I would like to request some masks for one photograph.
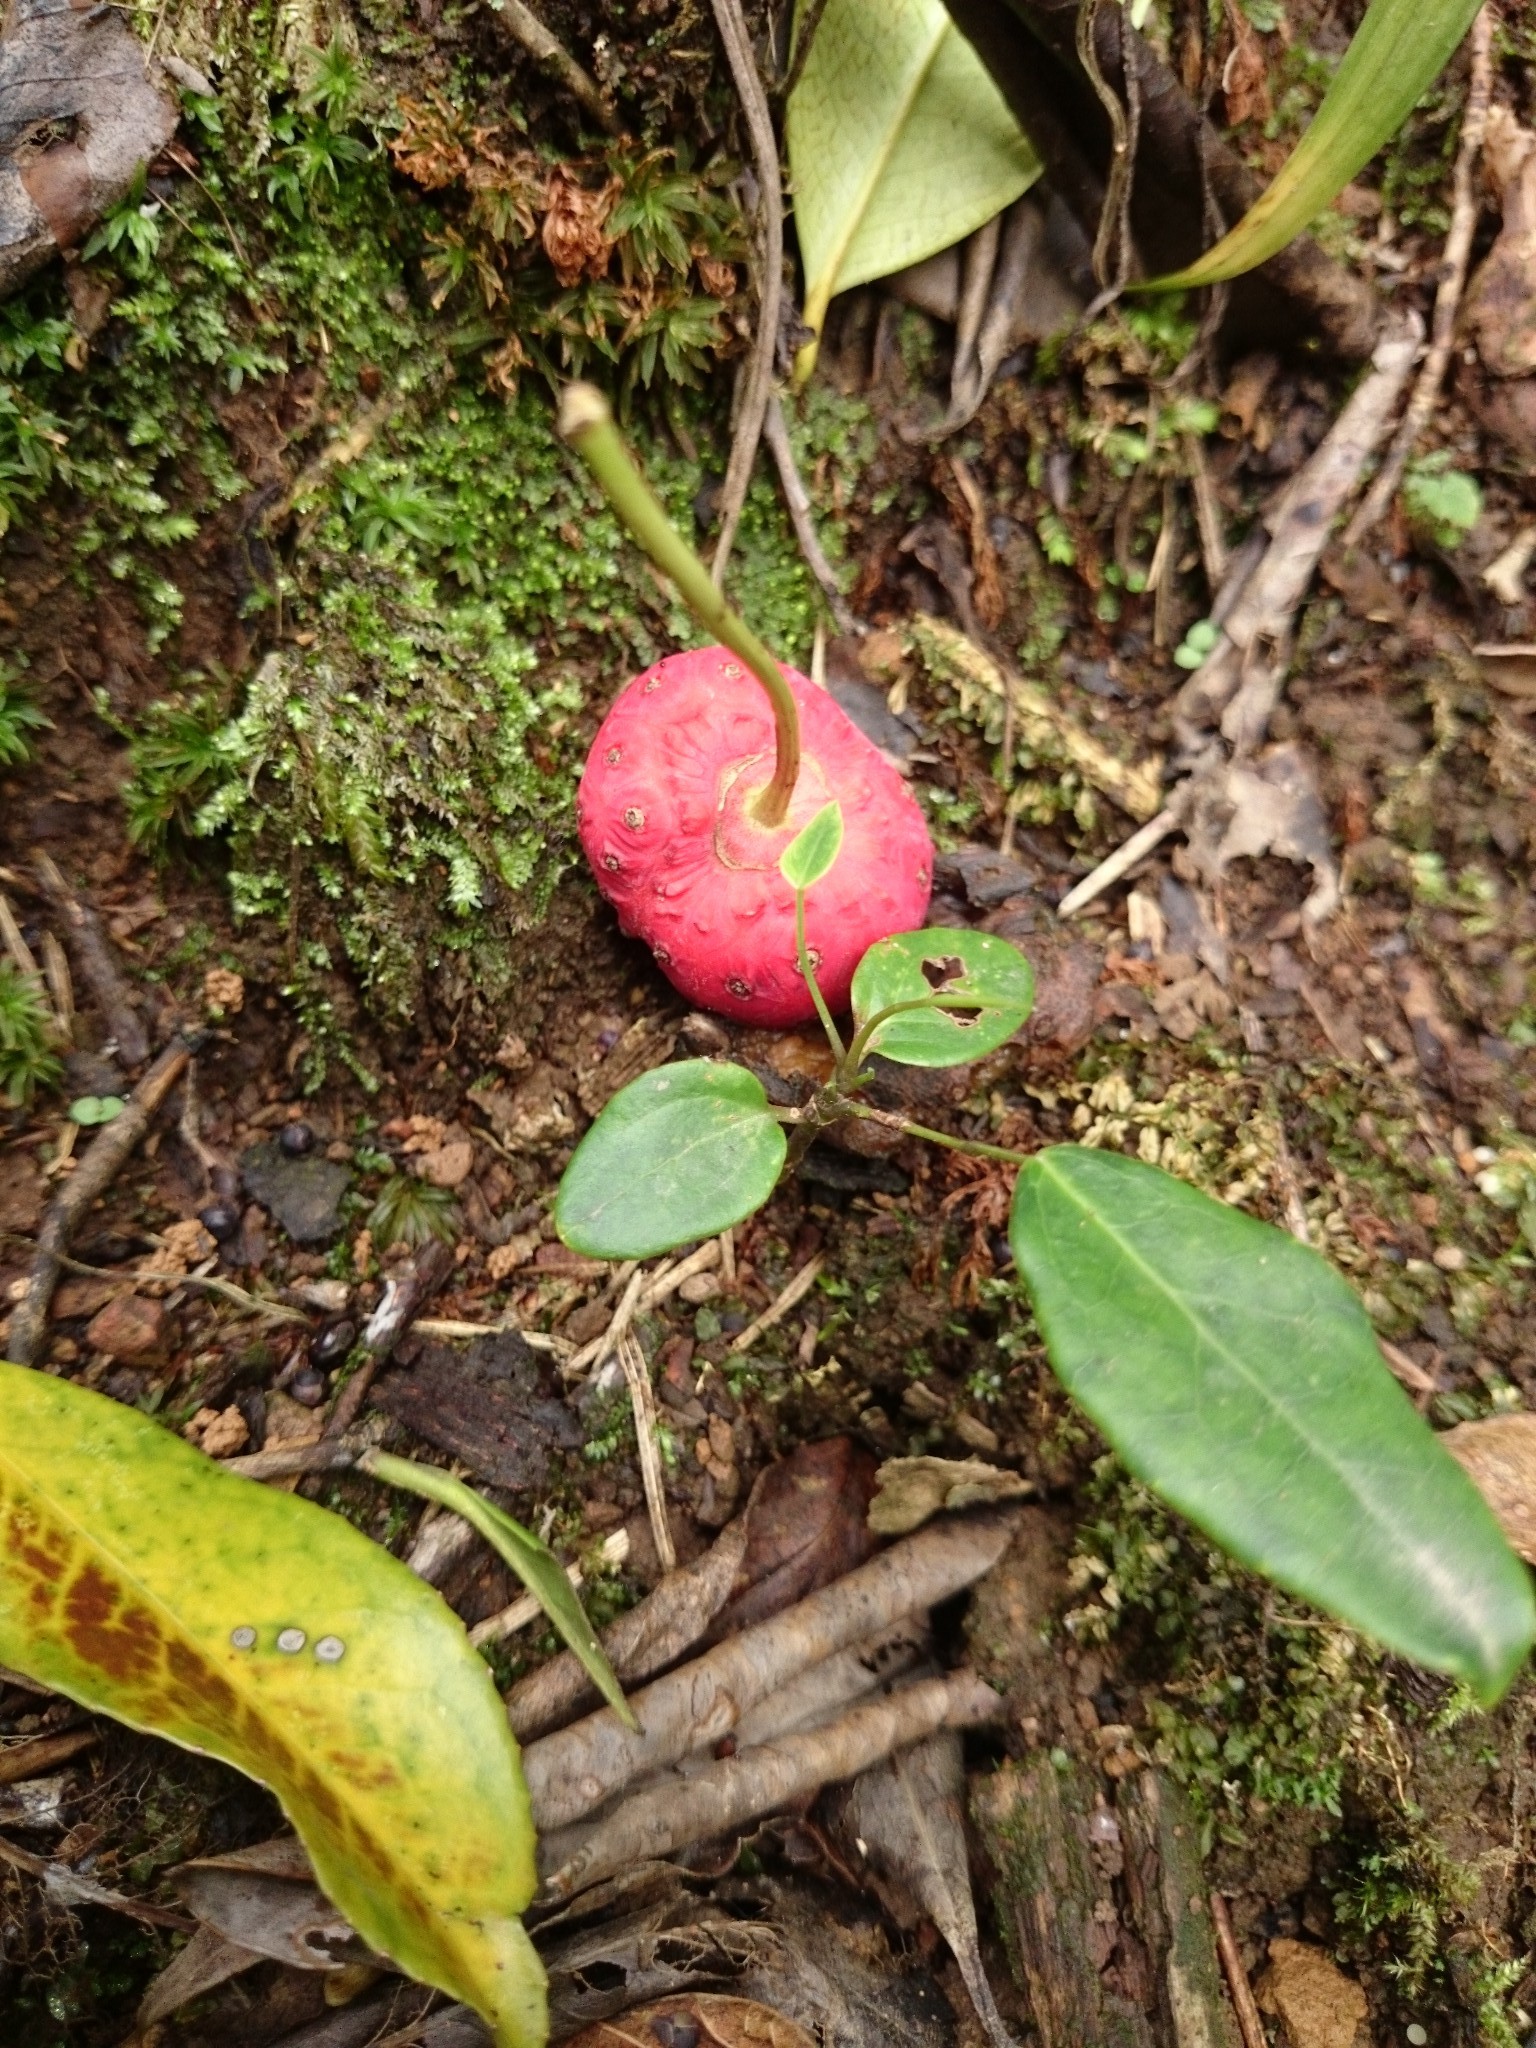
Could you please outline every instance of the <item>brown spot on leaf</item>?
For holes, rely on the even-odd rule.
[[[173,1640],[167,1646],[167,1662],[172,1683],[169,1689],[186,1710],[211,1709],[221,1717],[232,1718],[239,1704],[234,1687],[197,1652],[184,1643]]]
[[[88,1562],[69,1586],[65,1599],[65,1636],[81,1659],[124,1685],[140,1684],[158,1668],[161,1639],[157,1624],[148,1609],[123,1601],[118,1589],[97,1565]]]

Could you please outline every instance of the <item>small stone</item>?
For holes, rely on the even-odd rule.
[[[232,1405],[214,1415],[201,1432],[201,1447],[208,1456],[215,1458],[230,1456],[242,1450],[249,1441],[249,1428],[245,1417],[238,1407]]]
[[[171,1336],[171,1320],[162,1304],[137,1295],[126,1295],[109,1302],[94,1316],[85,1333],[86,1346],[116,1359],[145,1363],[158,1362],[166,1356]]]
[[[291,1382],[288,1390],[294,1400],[308,1408],[318,1407],[325,1397],[325,1380],[323,1375],[311,1367],[300,1371]]]
[[[490,1279],[497,1283],[504,1281],[533,1258],[541,1242],[539,1232],[516,1233],[504,1243],[492,1249],[487,1256],[486,1267]]]
[[[1411,2048],[1425,2048],[1429,2038],[1427,2030],[1420,2024],[1415,2022],[1408,2025],[1405,2029],[1405,2038]]]
[[[334,1279],[322,1279],[304,1283],[295,1289],[298,1298],[307,1306],[312,1307],[327,1315],[338,1316],[347,1308],[351,1291],[347,1283]]]
[[[290,1158],[303,1158],[313,1150],[315,1140],[312,1127],[302,1120],[287,1124],[280,1132],[278,1141],[283,1154]]]
[[[471,1141],[456,1141],[424,1153],[417,1159],[417,1172],[431,1185],[446,1189],[458,1188],[468,1176],[473,1166],[474,1150]]]
[[[1438,1246],[1432,1254],[1434,1264],[1441,1270],[1450,1273],[1460,1272],[1467,1264],[1465,1252],[1459,1247],[1449,1244]]]
[[[322,1369],[333,1367],[346,1357],[356,1338],[356,1324],[350,1320],[343,1320],[332,1324],[318,1333],[311,1343],[309,1356],[313,1364]]]
[[[683,1301],[696,1306],[717,1298],[723,1290],[719,1277],[715,1272],[701,1272],[689,1276],[679,1286],[678,1293]]]
[[[295,1126],[289,1126],[278,1143],[264,1142],[247,1149],[240,1162],[245,1185],[251,1196],[270,1211],[295,1244],[312,1245],[329,1242],[341,1228],[340,1204],[351,1180],[348,1167],[311,1156],[292,1156],[285,1143]]]
[[[968,1448],[989,1455],[995,1454],[1000,1449],[1000,1439],[997,1432],[977,1418],[964,1412],[955,1417],[952,1426],[955,1434]]]
[[[902,1408],[905,1413],[919,1421],[938,1421],[948,1414],[948,1403],[922,1381],[913,1381],[905,1388],[902,1395]]]
[[[203,987],[203,1002],[205,1011],[213,1016],[238,1014],[244,1006],[245,985],[241,974],[221,968],[211,968],[205,975]]]
[[[199,1212],[198,1220],[214,1241],[221,1244],[234,1237],[240,1226],[240,1215],[238,1210],[230,1204],[214,1203]]]

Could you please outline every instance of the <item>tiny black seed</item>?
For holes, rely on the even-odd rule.
[[[228,1204],[214,1203],[200,1211],[198,1220],[216,1242],[223,1243],[235,1235],[240,1226],[240,1215],[238,1210]]]
[[[298,1121],[286,1125],[280,1133],[279,1144],[284,1154],[295,1158],[307,1155],[313,1148],[315,1139],[313,1130],[306,1122]]]
[[[309,1354],[313,1365],[322,1368],[333,1366],[346,1356],[355,1341],[356,1329],[354,1322],[343,1319],[321,1330],[312,1341]]]
[[[294,1399],[304,1406],[314,1408],[320,1405],[325,1395],[325,1380],[319,1372],[310,1367],[300,1371],[291,1382],[288,1390]]]

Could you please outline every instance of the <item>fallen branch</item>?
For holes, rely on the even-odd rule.
[[[520,0],[489,0],[493,11],[524,49],[546,68],[606,133],[617,133],[620,125],[616,113],[593,78],[535,14]]]
[[[122,973],[109,938],[98,913],[75,895],[48,854],[38,853],[34,864],[44,896],[63,926],[68,947],[93,994],[125,1067],[140,1067],[150,1054],[149,1040],[136,1009],[131,988]]]
[[[618,1342],[617,1354],[629,1388],[636,1432],[638,1457],[653,1540],[664,1573],[676,1568],[676,1552],[669,1524],[653,1391],[648,1363],[632,1331],[626,1330]]]
[[[712,580],[720,589],[744,505],[771,395],[783,286],[783,210],[778,145],[740,0],[712,0],[712,7],[748,127],[758,185],[762,237],[758,281],[758,321],[752,356],[746,370],[740,408],[719,506],[720,531],[711,565]]]
[[[607,1708],[531,1746],[524,1755],[525,1775],[541,1829],[564,1827],[580,1821],[642,1774],[664,1769],[697,1747],[726,1735],[752,1706],[815,1662],[861,1641],[909,1614],[930,1608],[974,1582],[997,1561],[1010,1539],[1016,1519],[1004,1512],[934,1524],[782,1613],[721,1643],[688,1666],[653,1683],[631,1701],[641,1727],[630,1731]]]
[[[973,1672],[961,1671],[945,1677],[921,1680],[891,1696],[857,1708],[835,1723],[741,1752],[714,1763],[688,1781],[685,1798],[673,1782],[627,1798],[614,1815],[590,1828],[550,1831],[535,1802],[535,1815],[541,1827],[539,1854],[545,1896],[559,1900],[639,1862],[675,1854],[697,1842],[725,1835],[747,1822],[809,1796],[826,1783],[852,1777],[940,1729],[976,1726],[1002,1715],[1003,1700]]]
[[[801,553],[827,600],[829,610],[840,632],[851,637],[865,630],[847,605],[835,572],[822,547],[811,516],[811,503],[798,471],[780,398],[771,390],[765,410],[763,432],[776,463],[786,504]]]
[[[108,1189],[185,1071],[191,1055],[187,1043],[178,1035],[149,1068],[118,1115],[101,1129],[48,1209],[41,1226],[25,1292],[11,1313],[7,1356],[12,1363],[30,1366],[37,1364],[46,1339],[49,1310],[68,1242],[78,1221]]]
[[[601,1646],[618,1678],[627,1685],[639,1683],[673,1663],[701,1639],[730,1596],[747,1550],[748,1516],[741,1515],[727,1527],[714,1545],[699,1558],[666,1576],[646,1598],[615,1621],[600,1637]],[[509,1722],[520,1741],[527,1743],[564,1723],[577,1712],[596,1703],[598,1694],[583,1666],[571,1651],[564,1651],[514,1685],[506,1700]]]
[[[40,1777],[100,1742],[99,1732],[93,1727],[85,1726],[61,1733],[36,1737],[0,1750],[0,1785],[9,1785]]]
[[[1453,178],[1451,219],[1441,260],[1430,342],[1405,413],[1383,462],[1342,537],[1345,550],[1357,546],[1376,527],[1391,503],[1407,463],[1434,410],[1451,356],[1479,210],[1473,174],[1485,133],[1492,86],[1493,9],[1486,4],[1473,22],[1470,38],[1470,78]]]

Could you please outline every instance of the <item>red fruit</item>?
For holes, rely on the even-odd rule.
[[[622,929],[647,941],[672,984],[697,1005],[754,1024],[787,1027],[816,1014],[796,957],[793,893],[778,871],[778,860],[796,833],[834,797],[843,809],[844,838],[837,862],[807,896],[807,938],[823,993],[834,1012],[846,1008],[852,975],[865,950],[878,939],[921,926],[930,896],[934,852],[921,811],[899,776],[827,693],[790,668],[782,669],[799,709],[803,760],[788,818],[782,827],[766,830],[750,816],[749,801],[771,780],[775,760],[775,721],[762,687],[730,650],[716,646],[668,657],[627,684],[598,730],[577,795],[580,839],[603,893],[618,911]]]

